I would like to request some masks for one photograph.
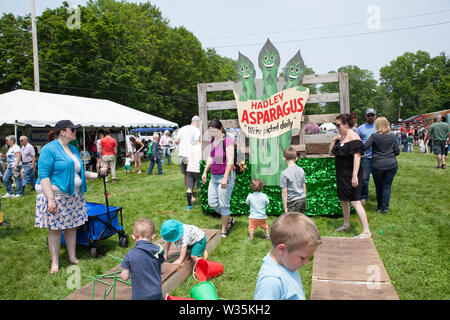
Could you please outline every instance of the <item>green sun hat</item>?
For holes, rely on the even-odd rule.
[[[164,221],[161,227],[161,237],[166,241],[171,242],[175,242],[179,240],[183,234],[183,227],[182,223],[176,220],[171,219]]]

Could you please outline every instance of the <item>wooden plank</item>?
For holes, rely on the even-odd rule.
[[[340,112],[343,113],[350,113],[350,109],[349,90],[349,82],[348,73],[344,72],[340,72],[338,73],[339,81],[339,92]]]
[[[327,74],[323,74],[305,75],[302,81],[302,84],[315,84],[324,83],[337,82],[339,81],[338,77],[338,73],[329,73]],[[222,91],[231,90],[233,89],[234,83],[233,81],[227,81],[225,82],[218,82],[202,84],[202,85],[206,85],[206,92]],[[284,80],[283,77],[280,77],[276,80],[280,81]]]
[[[203,137],[204,133],[207,129],[208,118],[207,109],[206,85],[204,84],[198,84],[197,86],[198,100],[198,105],[199,115],[201,123],[200,130],[201,137]]]
[[[310,94],[308,97],[306,104],[317,103],[334,102],[338,102],[340,97],[339,93],[322,93],[320,94]]]
[[[169,263],[164,263],[166,267],[166,271],[161,275],[163,295],[172,291],[185,280],[188,276],[192,275],[192,271],[194,264],[190,258],[183,262],[180,266]],[[64,300],[90,300],[92,292],[92,281],[65,298]],[[207,238],[207,249],[210,254],[213,251],[221,241],[220,234],[220,230],[210,229],[202,229],[205,231]],[[131,286],[117,281],[116,284],[116,291],[115,300],[131,300]],[[94,293],[94,300],[103,300],[105,291],[110,287],[105,284],[96,281]],[[179,253],[175,246],[170,246],[168,258],[171,259],[176,259],[179,255]],[[120,264],[105,273],[106,274],[118,271],[120,269],[121,269]],[[101,279],[109,284],[113,283],[113,279]],[[113,295],[112,291],[106,299],[108,300],[112,300]],[[161,245],[164,241],[162,238],[155,242]]]
[[[384,282],[389,283],[390,279],[379,256],[372,239],[360,239],[336,237],[322,237],[322,243],[317,250],[314,256],[313,275],[313,279],[343,280],[356,281],[367,281],[370,276],[370,266],[377,266],[379,269],[379,282]]]
[[[227,81],[225,82],[217,82],[204,84],[206,88],[206,92],[222,91],[233,90],[234,82],[232,81]]]
[[[206,84],[199,84],[197,85],[198,97],[198,106],[200,121],[200,138],[202,146],[202,150],[204,150],[208,146],[209,140],[206,135],[208,122],[207,103],[207,101]],[[206,160],[205,156],[202,152],[202,160]]]
[[[391,283],[363,283],[349,282],[327,281],[313,279],[312,282],[310,300],[400,300]]]
[[[299,156],[300,158],[304,158],[306,155],[306,148],[305,143],[306,145],[305,135],[305,131],[304,127],[305,125],[304,118],[302,115],[302,118],[300,120],[300,129],[298,134],[299,136],[299,146],[302,146],[302,150],[298,151],[299,152]],[[303,148],[304,146],[304,150]],[[309,101],[309,98],[308,99]]]
[[[325,143],[315,143],[313,144],[306,144],[306,153],[311,154],[323,154],[329,151],[329,144]]]
[[[308,154],[307,153],[306,158],[334,158],[334,156],[330,156],[328,153],[325,153],[321,154]]]
[[[363,239],[332,237],[322,237],[322,243],[317,250],[314,256],[311,294],[310,299],[315,300],[330,299],[334,300],[338,299],[347,300],[370,300],[374,299],[379,300],[393,300],[398,299],[398,297],[376,249],[372,239]]]
[[[302,82],[304,84],[316,84],[323,83],[338,82],[338,73],[330,73],[326,74],[319,74],[309,75],[305,75]]]
[[[309,115],[305,115],[305,123],[310,123],[321,124],[330,122],[333,123],[338,115],[337,113],[333,113],[331,114],[323,114]]]
[[[236,101],[234,100],[225,100],[227,101],[223,101],[209,102],[207,104],[207,110],[209,111],[220,110],[235,109],[237,108]]]
[[[293,147],[295,151],[299,152],[303,152],[306,151],[306,147],[303,143],[303,145],[299,144],[300,145],[292,145],[292,147]]]
[[[332,139],[333,139],[334,135],[322,134],[306,134],[305,137],[306,140],[306,144],[327,144],[331,143]]]

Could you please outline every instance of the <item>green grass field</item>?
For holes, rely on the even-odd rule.
[[[411,154],[402,153],[398,158],[399,170],[394,180],[389,214],[385,215],[376,212],[375,188],[371,179],[369,202],[366,207],[374,242],[396,291],[402,300],[421,299],[450,299],[450,291],[448,269],[449,265],[450,229],[450,169],[435,169],[436,164],[435,155],[421,154],[416,150]],[[25,197],[16,199],[2,199],[2,211],[5,219],[12,226],[0,228],[0,299],[62,299],[73,292],[66,284],[71,274],[67,272],[69,266],[66,248],[62,248],[60,254],[60,271],[54,275],[49,275],[50,257],[46,243],[47,230],[34,228],[35,194],[27,186]],[[161,223],[170,218],[201,227],[220,229],[220,216],[202,213],[199,203],[189,212],[185,211],[186,201],[183,179],[177,165],[163,166],[164,174],[148,176],[144,173],[126,175],[119,168],[117,184],[108,184],[110,205],[123,207],[124,229],[130,235],[134,221],[146,216],[155,222],[158,240]],[[247,239],[248,220],[246,216],[237,216],[238,223],[233,230],[209,256],[210,260],[224,263],[224,274],[212,280],[217,289],[218,297],[224,299],[252,299],[258,273],[262,259],[270,249],[270,241],[264,240],[262,230],[257,231],[252,242]],[[107,256],[100,259],[91,259],[88,248],[77,245],[77,255],[80,260],[81,286],[89,282],[88,275],[93,276],[104,273],[116,265],[117,261]],[[351,215],[352,228],[346,233],[335,234],[334,229],[342,224],[342,218],[313,217],[322,236],[355,236],[362,231],[356,214]],[[88,181],[87,201],[104,203],[103,184],[101,180]],[[118,247],[118,238],[116,235],[102,242],[113,256],[123,257],[129,249]],[[300,270],[306,296],[310,297],[313,258],[310,264]],[[189,289],[197,284],[196,280],[189,278],[172,293],[176,296],[189,296]],[[272,223],[276,217],[269,217],[268,222]],[[5,194],[5,188],[1,187],[1,195]],[[147,161],[142,169],[149,167]]]

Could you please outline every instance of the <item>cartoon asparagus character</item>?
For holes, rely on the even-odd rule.
[[[280,174],[286,167],[282,157],[283,150],[290,145],[290,131],[278,137],[263,139],[250,139],[250,143],[252,162],[252,178],[257,178],[262,180],[265,185],[279,185],[280,179]],[[263,96],[258,98],[264,102],[271,96],[278,92],[277,83],[277,77],[280,64],[280,56],[278,51],[268,39],[258,55],[258,64],[263,76]]]
[[[284,79],[285,83],[283,89],[284,90],[289,88],[296,87],[298,91],[305,91],[307,87],[299,86],[305,74],[306,67],[302,58],[299,50],[294,56],[295,57],[291,58],[283,69],[284,75]]]
[[[263,101],[267,100],[270,96],[278,92],[277,85],[277,77],[278,71],[280,64],[280,56],[278,51],[268,39],[263,47],[260,52],[258,58],[258,64],[263,76],[263,95],[260,99]]]
[[[239,98],[240,101],[245,101],[249,99],[253,100],[257,98],[256,95],[256,88],[255,83],[256,71],[254,66],[252,62],[244,55],[239,52],[239,55],[236,68],[237,73],[238,77],[242,84],[244,95],[240,95]]]

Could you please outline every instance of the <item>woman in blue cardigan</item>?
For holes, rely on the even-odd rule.
[[[87,190],[86,179],[93,179],[106,176],[108,168],[101,168],[98,173],[84,171],[82,162],[77,148],[69,144],[76,136],[77,127],[69,120],[60,120],[55,127],[57,138],[44,146],[41,150],[38,165],[38,179],[36,183],[37,198],[36,205],[35,227],[48,228],[48,244],[52,262],[50,271],[51,275],[59,270],[59,252],[61,240],[61,234],[63,229],[70,263],[77,264],[76,251],[76,228],[84,224],[88,219],[84,194]]]

